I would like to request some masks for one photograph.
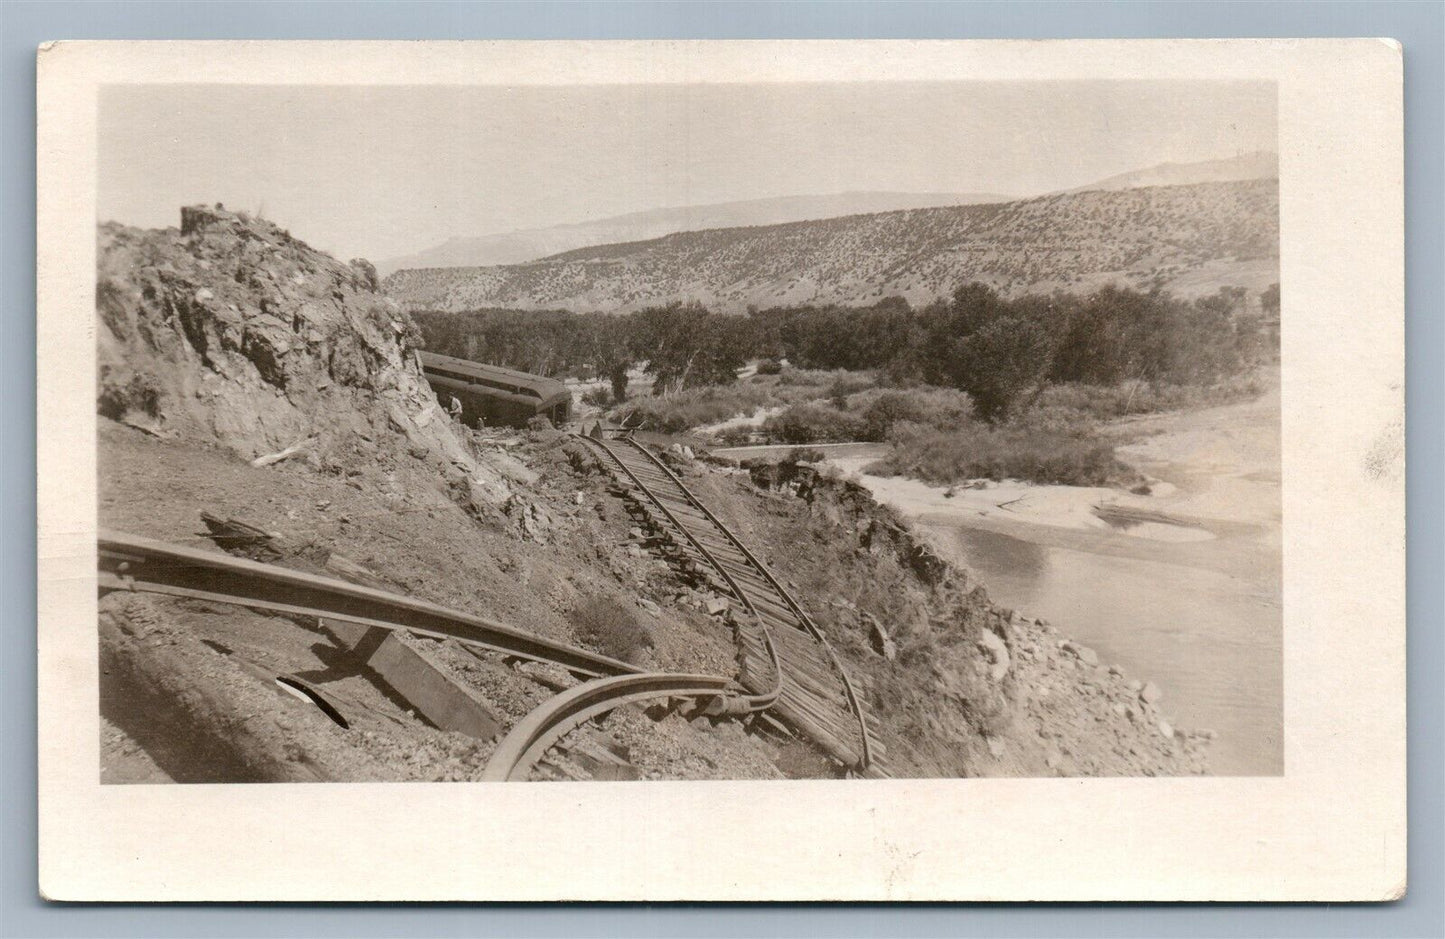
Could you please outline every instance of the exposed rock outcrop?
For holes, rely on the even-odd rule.
[[[407,314],[377,290],[376,270],[363,259],[346,264],[313,249],[271,223],[218,207],[184,207],[180,229],[145,231],[110,223],[100,226],[97,294],[99,383],[98,409],[102,414],[159,435],[217,444],[248,459],[278,453],[314,437],[302,455],[316,468],[340,472],[373,462],[379,454],[406,452],[446,469],[445,475],[465,479],[468,492],[492,503],[506,499],[509,488],[492,468],[480,466],[438,407],[414,354],[421,336]]]

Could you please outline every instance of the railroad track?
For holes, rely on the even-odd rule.
[[[389,630],[403,630],[432,639],[453,639],[468,646],[526,660],[557,664],[585,680],[641,673],[628,663],[544,638],[489,619],[452,610],[433,603],[314,574],[114,531],[102,531],[98,538],[98,586],[101,592],[115,591],[144,592],[237,605],[279,613],[320,617]]]
[[[301,571],[114,531],[102,531],[98,538],[98,588],[102,593],[125,591],[231,604],[269,612],[329,619],[437,639],[452,639],[475,650],[501,653],[510,658],[559,665],[585,682],[552,698],[526,716],[498,744],[482,778],[497,781],[526,779],[538,761],[566,734],[587,721],[621,705],[659,699],[690,701],[698,712],[717,715],[746,713],[770,702],[767,696],[747,695],[731,677],[643,672],[628,663],[544,638],[527,631],[411,597]]]
[[[102,532],[98,540],[99,589],[145,592],[234,604],[274,612],[322,617],[444,640],[521,659],[557,664],[586,681],[544,703],[520,721],[499,743],[483,774],[486,780],[526,780],[541,759],[573,729],[619,706],[658,699],[691,702],[691,712],[720,716],[767,712],[814,742],[857,775],[885,776],[876,720],[866,712],[845,669],[812,620],[761,561],[645,446],[628,438],[611,441],[582,437],[598,454],[634,507],[660,536],[659,547],[688,574],[734,602],[733,621],[739,677],[643,672],[624,662],[542,638],[526,631],[424,601],[327,577],[118,532]]]
[[[878,738],[878,721],[865,709],[850,676],[812,619],[774,575],[735,534],[706,507],[653,451],[627,435],[606,441],[599,436],[579,435],[598,455],[634,509],[657,535],[658,548],[686,574],[733,601],[740,615],[732,616],[741,683],[751,694],[750,707],[768,711],[824,749],[850,770],[861,775],[884,776],[885,749]]]

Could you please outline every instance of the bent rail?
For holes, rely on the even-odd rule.
[[[529,713],[507,734],[489,760],[482,777],[483,781],[523,781],[531,769],[557,741],[581,724],[617,707],[650,699],[674,696],[700,698],[725,696],[734,686],[730,679],[704,675],[644,673],[595,679],[557,695]]]
[[[849,762],[856,760],[858,769],[868,771],[876,762],[875,746],[881,752],[881,744],[876,744],[869,727],[869,719],[847,671],[826,638],[797,601],[750,549],[699,499],[655,453],[626,434],[611,444],[596,436],[578,435],[583,441],[606,454],[615,470],[619,470],[716,572],[751,614],[762,632],[766,653],[772,664],[774,682],[764,706],[771,707],[782,699],[785,675],[794,683],[807,681],[776,647],[760,605],[767,604],[780,628],[797,628],[821,648],[821,653],[839,683],[848,718],[856,725],[859,751],[846,755]],[[644,469],[673,492],[667,497],[685,504],[706,522],[708,534],[702,535],[670,508],[668,503],[641,474]],[[704,537],[720,538],[727,547],[743,560],[745,573],[736,578],[704,543]],[[641,461],[635,469],[613,446],[619,443],[627,445],[629,453],[636,451]],[[771,595],[754,597],[740,579],[750,578]],[[811,722],[816,716],[805,711],[793,717]],[[788,617],[777,620],[779,600]]]
[[[681,481],[659,457],[646,447],[629,438],[628,442],[649,459],[736,548],[756,569],[783,600],[808,633],[819,642],[842,681],[845,694],[858,725],[861,738],[861,766],[865,768],[872,763],[871,741],[862,706],[849,675],[836,653],[811,618],[770,571],[732,531],[717,518]]]
[[[537,636],[492,620],[452,610],[433,603],[304,572],[113,531],[102,531],[98,538],[99,589],[146,592],[227,603],[276,612],[316,616],[392,630],[404,629],[429,638],[450,639],[515,657],[557,664],[579,675],[594,677],[637,674],[641,671],[628,663]]]
[[[667,506],[606,443],[600,439],[578,435],[581,439],[605,452],[639,489],[646,494],[676,529],[685,536],[702,557],[706,559],[757,621],[765,648],[770,660],[775,678],[772,687],[765,692],[745,697],[751,709],[756,711],[765,710],[773,705],[782,692],[782,670],[779,657],[770,632],[751,599],[729,572],[687,526],[683,524]],[[669,472],[669,476],[677,487],[696,505],[702,506],[678,479]],[[708,512],[708,518],[720,528],[724,527]]]

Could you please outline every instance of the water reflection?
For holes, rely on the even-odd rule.
[[[1186,727],[1214,729],[1220,734],[1211,749],[1211,768],[1216,775],[1266,775],[1282,773],[1282,668],[1278,583],[1249,581],[1217,571],[1154,560],[1109,556],[1038,544],[987,530],[954,528],[962,552],[996,602],[1053,622],[1063,633],[1094,647],[1104,661],[1121,664],[1131,676],[1157,680],[1168,696],[1163,709]]]
[[[1180,523],[1146,519],[1101,509],[1096,509],[1094,514],[1112,529],[1136,537],[1178,543],[1211,540],[1215,537],[1212,533],[1201,528]]]

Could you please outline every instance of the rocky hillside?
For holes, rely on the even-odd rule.
[[[988,193],[847,192],[834,194],[778,197],[722,203],[653,209],[585,222],[472,237],[454,238],[413,255],[378,262],[378,269],[386,275],[400,269],[487,266],[521,263],[584,247],[655,238],[674,232],[773,224],[915,208],[1009,201],[1007,196]]]
[[[409,308],[457,311],[487,307],[621,312],[675,300],[696,300],[720,311],[743,312],[747,307],[810,303],[865,304],[893,294],[925,304],[969,280],[987,282],[1007,295],[1058,289],[1085,290],[1110,282],[1143,289],[1157,285],[1188,295],[1212,292],[1222,285],[1241,285],[1256,291],[1278,281],[1278,183],[1270,178],[1241,181],[1070,193],[1007,203],[919,209],[756,227],[683,232],[652,240],[581,249],[526,264],[493,267],[402,270],[385,279],[385,289]]]
[[[375,270],[363,259],[346,264],[314,250],[273,225],[216,207],[183,208],[181,229],[141,230],[108,223],[99,228],[97,291],[99,386],[97,408],[102,415],[162,438],[217,445],[249,459],[284,453],[336,472],[372,462],[380,454],[412,448],[487,492],[501,483],[475,462],[439,412],[413,351],[419,335],[408,314],[378,291]]]

